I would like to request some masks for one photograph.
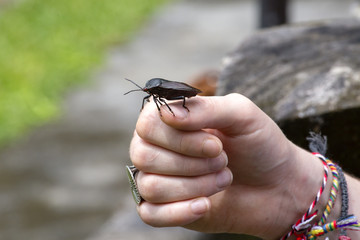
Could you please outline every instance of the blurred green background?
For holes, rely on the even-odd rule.
[[[23,134],[32,127],[40,125],[59,114],[59,104],[62,97],[68,88],[77,84],[84,84],[87,77],[95,67],[101,64],[105,52],[110,46],[124,42],[135,32],[154,9],[166,0],[57,0],[26,0],[20,1],[10,0],[0,3],[0,141],[1,146]]]

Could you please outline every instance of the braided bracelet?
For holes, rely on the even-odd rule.
[[[327,158],[327,162],[332,172],[333,178],[333,183],[329,200],[324,212],[323,216],[316,226],[313,226],[307,235],[306,239],[311,240],[315,240],[319,237],[337,229],[341,229],[339,240],[352,240],[346,236],[346,230],[360,230],[360,225],[354,215],[348,215],[348,197],[346,180],[341,168],[337,165],[333,163]],[[334,205],[339,184],[341,188],[341,202],[342,200],[341,209],[341,214],[340,218],[329,223],[325,224],[326,219],[330,213],[331,209]]]
[[[347,182],[341,167],[337,165],[337,167],[336,165],[338,171],[340,183],[341,193],[342,204],[341,205],[341,213],[340,218],[346,218],[348,215],[348,207],[349,209],[348,201],[349,203],[348,197]],[[346,229],[342,228],[340,232],[340,236],[346,236]]]
[[[359,225],[355,216],[351,215],[343,219],[341,219],[335,220],[329,223],[322,226],[314,226],[309,233],[308,237],[306,238],[309,240],[314,240],[318,237],[335,230],[340,229],[359,230],[360,225]],[[339,239],[350,239],[349,237],[345,238],[342,238],[340,235]]]
[[[326,159],[327,164],[329,167],[331,171],[333,180],[332,182],[332,186],[329,199],[322,216],[317,225],[311,228],[311,229],[307,235],[307,239],[311,240],[315,240],[317,236],[320,236],[326,233],[335,229],[334,225],[328,225],[324,225],[330,213],[332,209],[335,204],[335,202],[337,195],[339,185],[338,176],[338,171],[335,164],[330,160],[325,158],[324,156],[320,156],[324,159]],[[319,227],[319,225],[323,225],[323,227]]]
[[[287,234],[282,237],[281,240],[284,240],[288,238],[293,235],[302,236],[304,235],[303,231],[310,229],[311,225],[310,223],[317,215],[317,210],[313,213],[311,214],[316,204],[319,200],[323,192],[327,182],[328,176],[328,167],[325,156],[324,158],[320,153],[312,153],[316,156],[322,161],[324,169],[324,174],[322,183],[321,187],[316,196],[314,200],[304,215],[292,226],[292,230]]]
[[[341,229],[340,233],[339,240],[352,240],[346,234],[346,230],[360,230],[360,225],[354,215],[348,215],[348,193],[346,179],[342,170],[341,167],[335,164],[332,164],[330,160],[327,161],[332,171],[333,177],[333,184],[329,201],[324,212],[323,216],[317,225],[312,228],[308,235],[304,237],[301,235],[302,239],[310,239],[308,240],[316,239],[317,236],[320,236],[336,229]],[[327,149],[327,137],[310,131],[310,136],[306,138],[309,142],[309,147],[312,152],[317,152],[325,156]],[[341,189],[341,215],[339,219],[330,223],[319,226],[318,225],[323,224],[330,212],[331,208],[334,204],[336,196],[334,194],[336,190],[336,181],[338,181]],[[335,165],[336,170],[332,169]],[[321,157],[322,160],[326,157]]]
[[[318,223],[317,224],[317,225],[321,225],[325,224],[326,221],[335,203],[335,202],[337,195],[339,185],[338,176],[338,171],[336,166],[331,160],[327,159],[326,160],[327,164],[329,167],[331,171],[333,180],[332,186],[329,199],[324,211],[322,217]]]

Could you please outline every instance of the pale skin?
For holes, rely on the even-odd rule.
[[[187,100],[186,104],[190,112],[183,108],[181,102],[172,102],[170,105],[176,116],[172,115],[165,106],[161,108],[162,114],[161,118],[154,103],[147,104],[141,113],[138,120],[130,148],[130,156],[133,163],[140,171],[136,176],[140,194],[145,200],[137,208],[139,215],[145,223],[157,227],[180,226],[198,231],[217,233],[221,232],[249,234],[266,239],[278,239],[289,231],[291,226],[305,213],[320,187],[323,175],[323,164],[310,153],[298,147],[289,141],[274,122],[251,101],[239,94],[231,94],[223,97],[195,97]],[[358,180],[346,175],[349,189],[350,205],[349,213],[360,216],[360,205],[355,196],[360,196],[360,184]],[[331,187],[329,183],[317,207],[323,210],[327,201]],[[337,201],[335,208],[330,216],[331,220],[337,218],[340,212],[340,201]],[[359,232],[347,232],[354,239],[360,239]]]

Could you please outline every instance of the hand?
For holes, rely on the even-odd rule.
[[[138,208],[139,216],[148,224],[159,227],[170,226],[182,226],[202,232],[219,232],[244,233],[269,239],[280,238],[289,228],[306,210],[320,186],[313,183],[321,182],[322,168],[320,161],[313,161],[312,155],[297,147],[288,141],[276,124],[250,100],[239,94],[231,94],[223,97],[199,97],[188,99],[186,104],[190,112],[182,107],[182,102],[175,102],[170,105],[176,116],[175,118],[163,105],[161,119],[154,103],[147,104],[139,117],[130,149],[130,156],[134,165],[141,171],[137,175],[137,181],[140,193],[145,200]],[[299,194],[299,191],[311,192],[307,195]],[[308,173],[316,177],[307,177]],[[307,174],[304,178],[304,170]]]

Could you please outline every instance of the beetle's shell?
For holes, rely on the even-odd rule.
[[[190,97],[195,96],[202,91],[189,85],[185,83],[173,81],[171,81],[164,79],[158,78],[154,78],[149,80],[146,84],[144,89],[143,90],[150,94],[153,94],[166,99],[171,100],[176,99],[180,99],[184,97]]]
[[[148,80],[145,86],[145,89],[151,89],[151,88],[160,86],[162,81],[169,81],[164,79],[158,78],[154,78],[149,80]]]

